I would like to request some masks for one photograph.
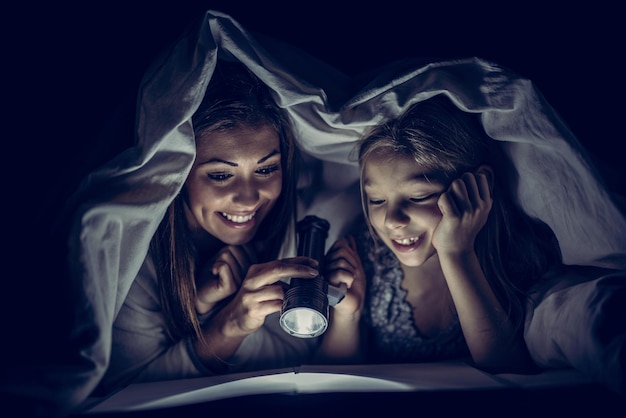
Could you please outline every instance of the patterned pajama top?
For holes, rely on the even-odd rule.
[[[367,282],[367,287],[364,314],[365,323],[368,329],[368,361],[376,363],[402,363],[438,361],[468,357],[469,352],[464,339],[458,318],[450,326],[435,337],[428,337],[421,334],[413,318],[412,306],[406,300],[407,292],[401,287],[403,272],[399,262],[390,249],[383,244],[375,245],[364,220],[361,218],[357,228],[353,233],[356,239],[359,255],[363,264]]]

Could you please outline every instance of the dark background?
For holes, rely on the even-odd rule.
[[[622,62],[625,32],[618,5],[604,0],[577,4],[534,0],[524,2],[398,1],[349,2],[345,1],[285,2],[231,0],[213,1],[180,0],[167,2],[125,1],[113,0],[74,3],[29,2],[5,12],[9,55],[7,85],[18,93],[11,103],[12,114],[9,123],[14,130],[12,143],[24,145],[39,169],[49,180],[74,167],[83,146],[88,147],[115,105],[124,100],[133,100],[143,71],[165,46],[176,39],[187,25],[208,9],[218,10],[231,15],[246,28],[289,42],[351,75],[374,69],[394,60],[409,57],[433,56],[442,58],[476,56],[495,61],[532,80],[582,143],[589,149],[612,190],[626,194],[623,156],[617,150],[624,142],[623,122],[625,106],[617,100],[625,94]]]
[[[3,155],[3,206],[5,226],[5,268],[2,307],[3,332],[13,340],[37,341],[27,348],[45,353],[47,341],[39,334],[46,329],[48,314],[64,305],[55,263],[62,263],[63,241],[47,241],[45,232],[82,173],[85,154],[95,147],[97,135],[119,103],[133,104],[143,71],[166,45],[174,41],[188,24],[209,9],[227,13],[249,30],[287,41],[353,76],[398,59],[410,57],[479,57],[495,61],[532,80],[594,158],[611,191],[626,195],[626,170],[623,157],[624,133],[624,78],[622,62],[626,27],[619,2],[597,1],[583,3],[539,1],[501,1],[497,2],[384,0],[353,2],[342,1],[282,2],[230,0],[214,1],[110,1],[58,2],[28,1],[0,6],[3,88]],[[28,344],[9,344],[18,351]]]
[[[180,36],[186,27],[210,9],[228,13],[248,30],[283,40],[317,57],[349,75],[362,74],[399,59],[414,57],[454,58],[476,56],[500,63],[532,81],[591,154],[610,191],[626,196],[626,165],[623,158],[625,85],[622,61],[626,31],[620,7],[605,0],[576,4],[534,0],[500,2],[376,0],[372,2],[322,1],[317,2],[220,0],[216,1],[180,0],[165,2],[121,0],[60,3],[37,1],[2,6],[3,105],[4,168],[5,219],[11,245],[8,249],[30,261],[32,256],[22,248],[32,248],[33,240],[45,248],[44,232],[81,177],[94,165],[85,161],[85,155],[94,153],[97,137],[116,106],[125,104],[129,119],[128,132],[132,135],[135,97],[143,73],[161,51]]]
[[[98,136],[117,105],[124,104],[129,118],[126,128],[132,136],[135,97],[143,73],[161,51],[180,36],[186,27],[210,9],[227,13],[253,34],[257,32],[288,42],[350,75],[362,74],[396,60],[413,57],[455,58],[475,56],[498,62],[532,81],[592,156],[610,191],[626,196],[626,165],[624,161],[624,103],[625,85],[622,61],[626,31],[619,5],[603,0],[578,4],[535,0],[499,2],[380,0],[369,2],[327,1],[262,1],[222,0],[216,1],[182,0],[168,1],[122,0],[58,3],[38,0],[2,6],[3,74],[3,135],[8,146],[4,159],[5,230],[9,231],[8,265],[22,267],[12,257],[19,257],[19,263],[32,264],[32,252],[41,257],[63,245],[63,241],[46,242],[47,231],[66,199],[94,162],[84,160],[86,155],[95,154],[103,160],[109,156],[94,152]]]

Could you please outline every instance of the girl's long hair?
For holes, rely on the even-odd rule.
[[[276,203],[259,228],[255,240],[263,240],[263,253],[257,254],[259,262],[267,261],[277,256],[291,223],[296,221],[297,154],[294,136],[289,117],[276,103],[269,88],[240,63],[219,60],[213,74],[202,102],[192,118],[195,138],[242,127],[272,127],[278,134],[280,145],[282,173],[282,191]],[[151,243],[151,253],[155,262],[160,288],[161,301],[169,335],[175,340],[191,333],[202,340],[201,329],[195,306],[196,287],[194,274],[197,255],[185,217],[184,200],[181,192],[171,203]]]
[[[358,146],[358,156],[362,180],[364,167],[372,152],[383,150],[390,155],[401,154],[412,158],[429,172],[447,184],[465,172],[474,171],[480,164],[489,164],[494,171],[493,206],[486,223],[476,238],[475,249],[484,273],[500,302],[518,327],[523,324],[526,297],[531,286],[552,268],[561,264],[561,251],[553,231],[541,220],[531,217],[520,208],[512,192],[516,189],[517,177],[512,164],[497,141],[487,136],[478,119],[478,115],[462,111],[445,95],[439,95],[424,101],[414,104],[402,115],[376,127],[363,137]],[[361,182],[362,205],[372,237],[377,237],[369,221],[369,214]]]

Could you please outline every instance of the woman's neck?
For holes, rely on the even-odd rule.
[[[206,257],[211,257],[219,251],[225,244],[208,233],[204,229],[200,228],[198,229],[190,230],[192,240],[196,249],[197,253]]]

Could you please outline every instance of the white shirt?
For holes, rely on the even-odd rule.
[[[131,383],[160,380],[168,380],[206,376],[215,374],[204,367],[194,350],[191,335],[177,341],[172,340],[168,335],[161,305],[156,271],[151,257],[148,255],[130,289],[113,326],[112,350],[108,369],[100,384],[102,389],[109,392]],[[317,345],[318,339],[301,339],[288,334],[279,326],[279,312],[267,316],[264,326],[244,339],[238,350],[228,361],[230,365],[228,373],[243,372],[266,369],[274,369],[298,366],[308,361]]]

